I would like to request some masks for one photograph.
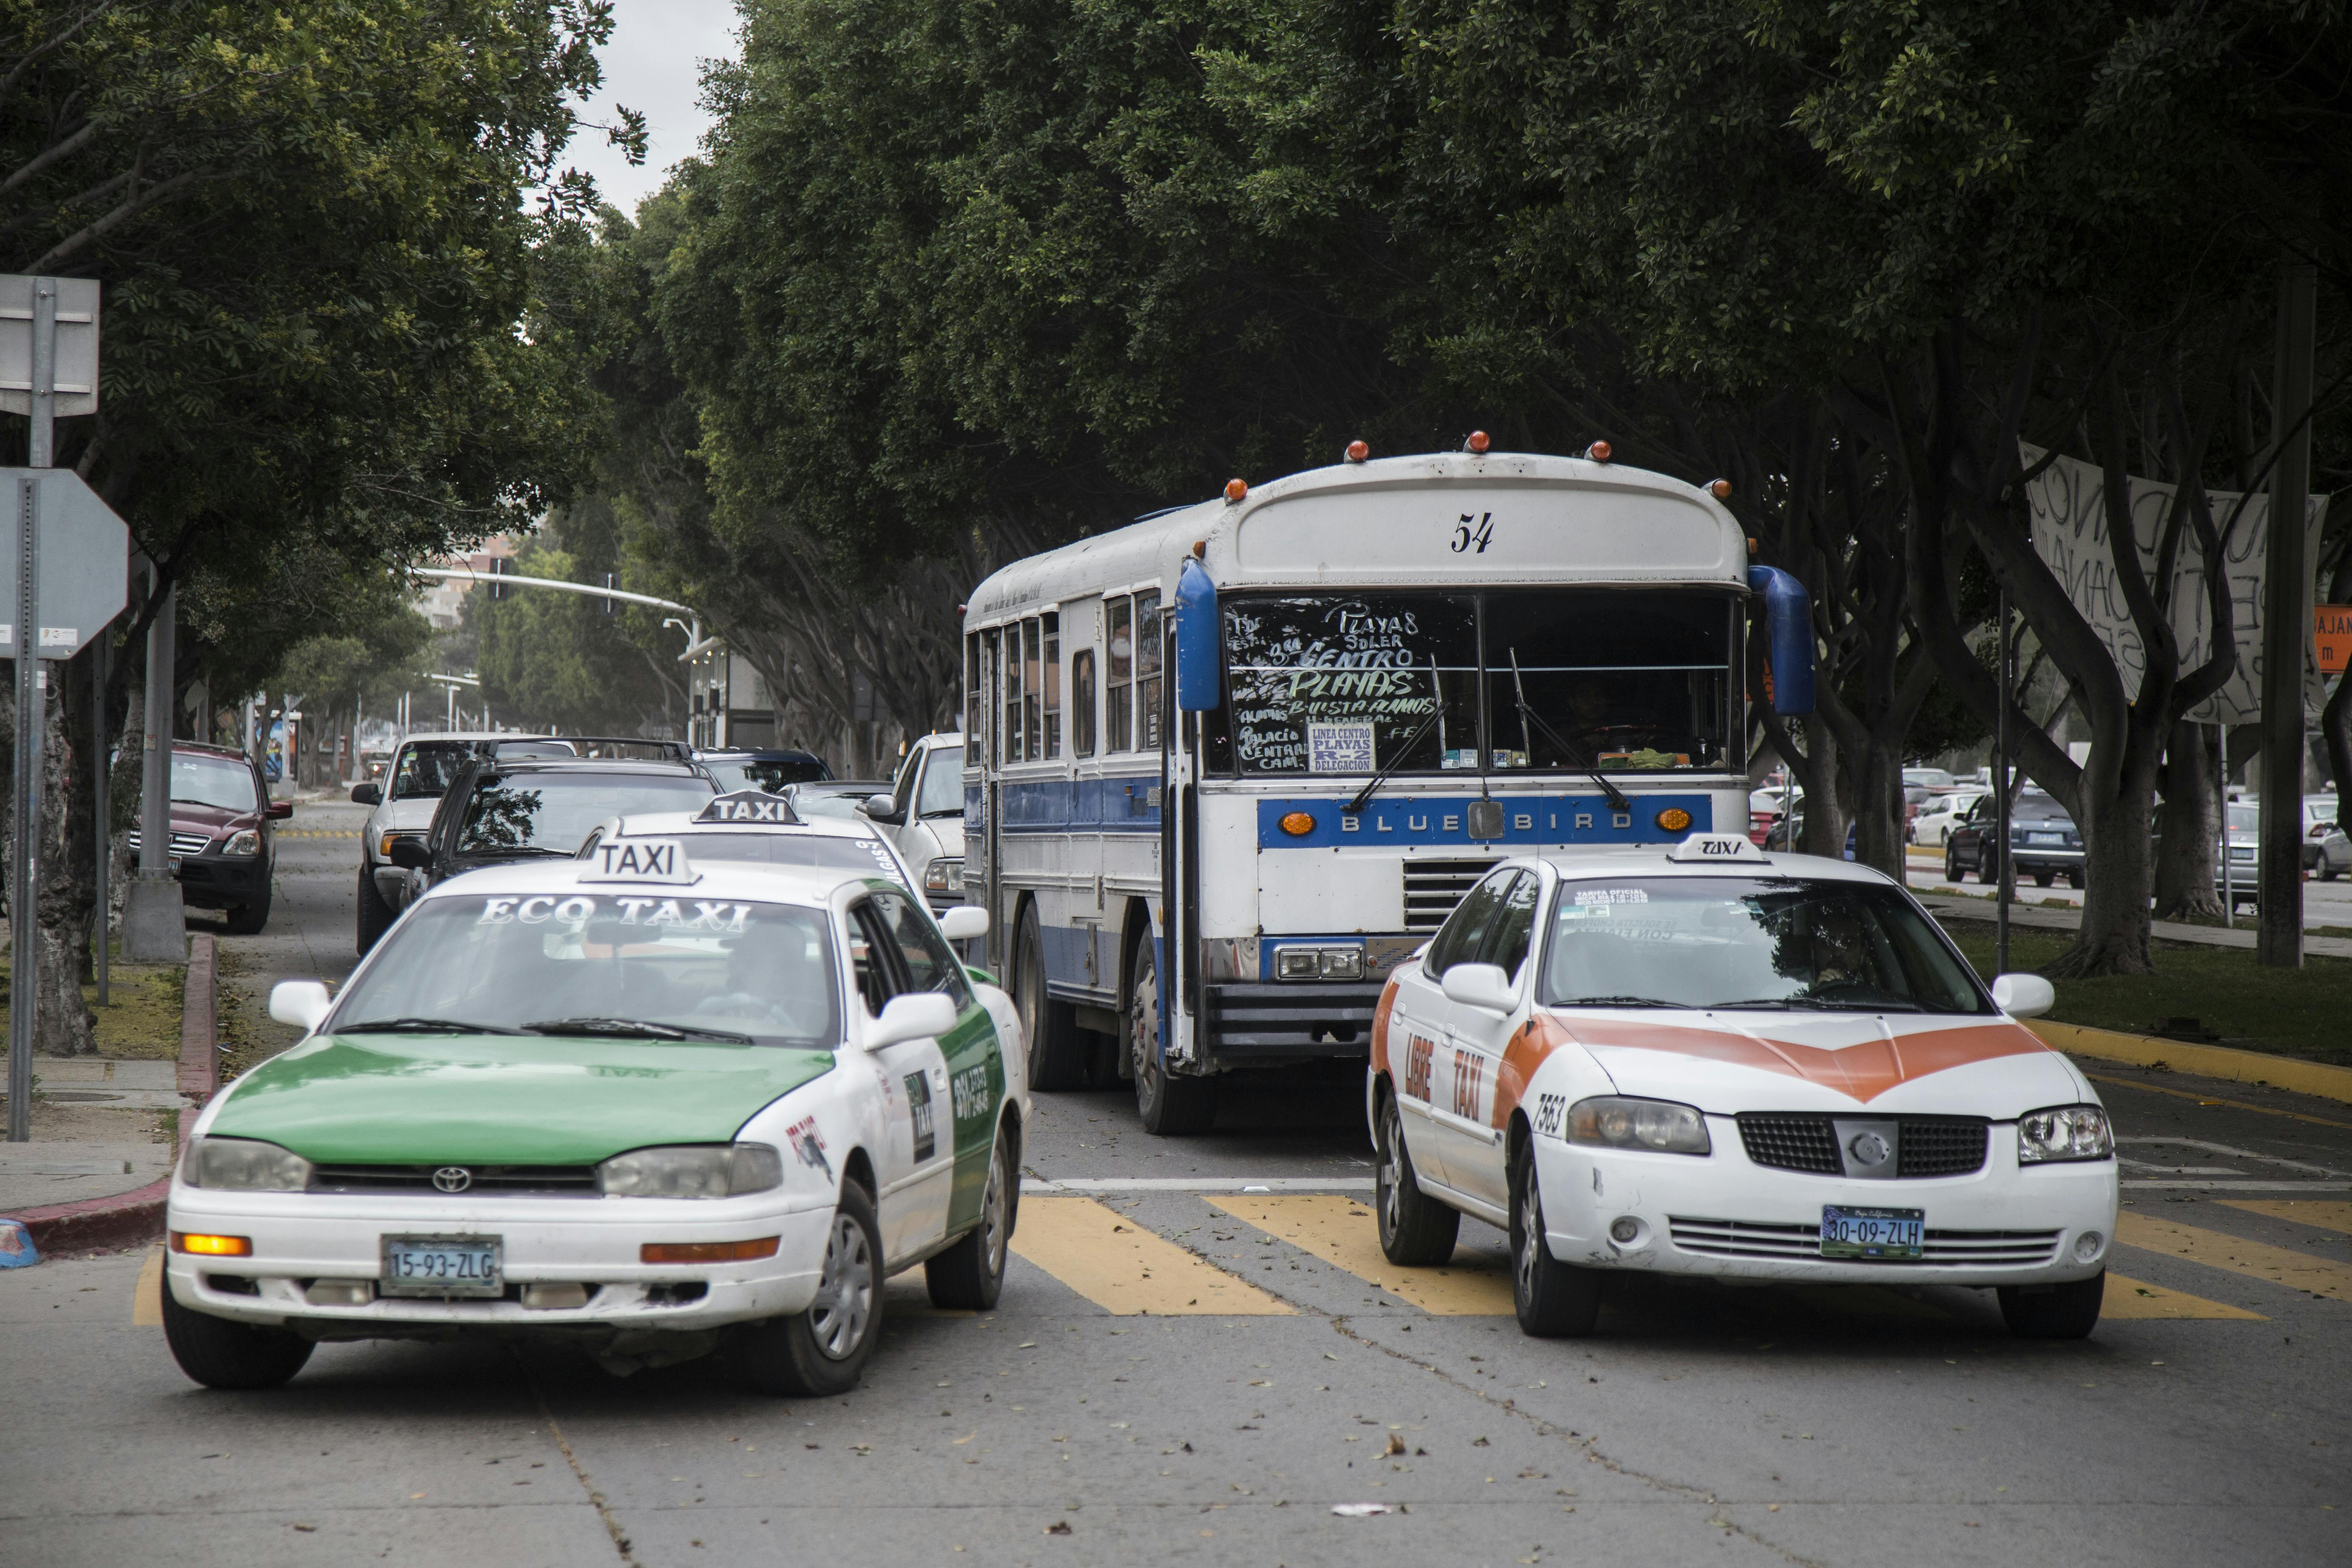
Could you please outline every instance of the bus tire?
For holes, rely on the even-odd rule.
[[[375,885],[373,871],[362,858],[357,884],[356,951],[360,956],[365,956],[396,918],[397,913],[383,898]]]
[[[1055,1001],[1047,994],[1041,931],[1034,900],[1024,906],[1018,923],[1013,955],[1013,993],[1028,1047],[1028,1087],[1034,1092],[1058,1092],[1084,1088],[1087,1076],[1087,1058],[1070,1005]]]
[[[1166,1070],[1160,1049],[1159,989],[1151,943],[1148,934],[1138,943],[1128,1005],[1128,1034],[1138,1112],[1146,1131],[1160,1136],[1187,1136],[1207,1131],[1214,1121],[1217,1089],[1213,1078],[1174,1076]]]

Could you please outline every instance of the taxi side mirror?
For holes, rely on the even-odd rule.
[[[326,984],[317,980],[279,982],[271,989],[268,1012],[276,1021],[303,1029],[307,1035],[331,1011],[332,1002]]]
[[[350,793],[350,798],[352,803],[372,805],[382,804],[382,793],[380,785],[373,781],[356,784]]]
[[[2054,1005],[2054,988],[2045,977],[2031,973],[2013,973],[1999,975],[1992,984],[1991,994],[1996,1005],[2012,1017],[2024,1018],[2043,1016]]]
[[[408,869],[426,869],[431,864],[431,855],[428,846],[423,840],[403,837],[393,838],[387,856],[394,866]]]
[[[937,919],[942,933],[951,942],[978,939],[986,935],[990,926],[990,917],[985,910],[969,905],[954,907],[940,912]]]
[[[938,1037],[953,1029],[959,1014],[952,999],[939,992],[906,993],[889,1000],[879,1017],[866,1027],[865,1048],[874,1050],[908,1040]]]
[[[1473,963],[1454,964],[1446,969],[1442,981],[1444,994],[1450,1002],[1506,1015],[1517,1005],[1516,989],[1498,965]]]

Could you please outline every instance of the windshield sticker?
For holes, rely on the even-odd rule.
[[[1580,889],[1574,891],[1573,901],[1577,906],[1587,906],[1622,904],[1643,904],[1649,901],[1649,893],[1642,889],[1615,888],[1612,889]]]
[[[935,1154],[935,1136],[933,1109],[929,1084],[923,1073],[905,1074],[902,1080],[908,1097],[913,1143],[912,1158],[918,1163],[929,1162]]]
[[[674,899],[625,898],[608,901],[622,924],[669,929],[684,931],[731,934],[742,934],[753,905],[719,900],[681,900]],[[493,925],[508,923],[538,924],[551,921],[575,931],[583,930],[603,907],[597,899],[576,895],[567,898],[542,895],[525,898],[493,898],[485,900],[477,925]],[[689,902],[694,914],[685,913]]]
[[[592,869],[582,872],[583,881],[690,884],[698,879],[688,863],[683,841],[674,838],[623,839],[604,842],[595,847],[590,863]]]
[[[1310,722],[1306,726],[1308,744],[1308,766],[1311,773],[1362,773],[1374,772],[1374,726],[1370,723],[1332,723]]]

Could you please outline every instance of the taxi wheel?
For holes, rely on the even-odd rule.
[[[1532,1151],[1523,1145],[1513,1165],[1509,1232],[1514,1261],[1515,1311],[1523,1331],[1534,1337],[1570,1337],[1591,1333],[1596,1322],[1600,1305],[1601,1277],[1598,1271],[1567,1265],[1553,1257],[1546,1241],[1537,1165]]]
[[[926,1286],[933,1306],[946,1310],[987,1310],[995,1307],[1001,1293],[1018,1199],[1018,1177],[1012,1168],[1009,1142],[1000,1131],[992,1154],[980,1207],[978,1226],[925,1265]]]
[[[882,1315],[882,1252],[872,1199],[859,1186],[846,1184],[831,1226],[815,1300],[802,1313],[753,1325],[740,1333],[736,1351],[747,1381],[759,1392],[786,1395],[834,1395],[854,1389],[878,1338]]]
[[[2104,1301],[2105,1270],[2088,1279],[2068,1282],[2038,1290],[2019,1287],[2000,1287],[1996,1293],[2003,1320],[2012,1335],[2025,1339],[2068,1340],[2087,1338],[2097,1325]]]
[[[1381,1100],[1377,1155],[1375,1207],[1379,1237],[1384,1257],[1400,1267],[1435,1266],[1450,1260],[1457,1244],[1460,1213],[1423,1194],[1414,1176],[1395,1097],[1391,1093]]]
[[[1129,1000],[1128,1026],[1133,1081],[1139,1114],[1146,1130],[1158,1136],[1186,1136],[1209,1131],[1215,1118],[1217,1086],[1213,1077],[1179,1077],[1166,1071],[1160,1047],[1159,988],[1150,939],[1147,935],[1137,948],[1134,982]]]
[[[215,1389],[248,1391],[279,1387],[300,1371],[315,1349],[312,1342],[287,1330],[232,1321],[181,1306],[166,1281],[163,1290],[162,1317],[167,1343],[180,1368],[195,1382]]]
[[[359,873],[357,892],[356,952],[363,957],[389,928],[397,914],[383,899],[375,885],[373,873],[363,861]]]
[[[1029,1086],[1033,1091],[1054,1092],[1084,1088],[1087,1076],[1087,1057],[1069,1004],[1055,1002],[1047,994],[1040,927],[1034,902],[1024,906],[1018,925],[1013,958],[1013,994],[1028,1048]]]

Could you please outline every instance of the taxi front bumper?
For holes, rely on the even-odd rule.
[[[1701,1156],[1600,1149],[1538,1137],[1535,1145],[1549,1246],[1554,1257],[1571,1265],[1757,1281],[1840,1283],[1937,1283],[1966,1286],[2051,1284],[2092,1277],[2106,1266],[2120,1197],[2115,1160],[2018,1165],[2013,1124],[1992,1125],[1984,1167],[1969,1174],[1899,1180],[1851,1179],[1759,1166],[1748,1159],[1731,1117],[1706,1118],[1714,1152]],[[1824,1205],[1921,1211],[1924,1257],[1906,1260],[1823,1258],[1818,1236]],[[1633,1240],[1612,1235],[1629,1220]]]
[[[834,1207],[786,1208],[781,1194],[719,1200],[513,1197],[494,1199],[228,1192],[193,1188],[175,1182],[166,1211],[172,1233],[246,1237],[250,1255],[221,1258],[171,1251],[165,1273],[173,1296],[183,1307],[236,1321],[289,1327],[316,1339],[355,1339],[472,1331],[703,1331],[805,1310],[814,1297]],[[498,1237],[506,1291],[502,1298],[376,1297],[360,1305],[314,1300],[314,1286],[379,1280],[384,1237],[411,1236]],[[771,1258],[720,1264],[647,1264],[639,1260],[644,1245],[744,1241],[773,1236],[779,1246]],[[585,1305],[551,1308],[525,1304],[521,1286],[575,1283],[589,1289]]]

